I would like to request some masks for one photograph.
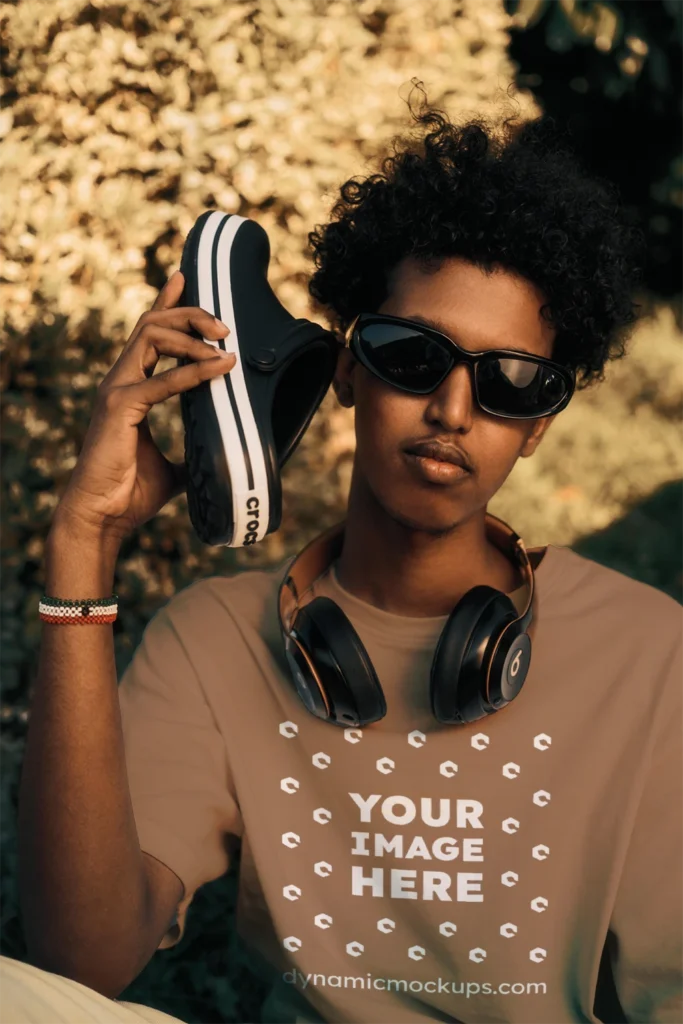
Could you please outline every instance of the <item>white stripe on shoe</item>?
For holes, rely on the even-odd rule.
[[[231,483],[234,527],[232,540],[225,546],[242,547],[247,537],[250,543],[258,542],[266,535],[270,511],[267,476],[263,450],[246,386],[239,342],[239,335],[235,321],[230,276],[230,262],[232,246],[238,229],[248,219],[236,215],[228,216],[216,210],[205,222],[198,247],[197,265],[199,305],[221,319],[231,331],[224,341],[225,350],[236,354],[236,363],[228,374],[210,379],[210,391],[218,421]],[[214,289],[214,251],[216,239],[215,264],[217,268],[216,289],[219,300],[216,304]],[[205,339],[216,347],[216,341]]]

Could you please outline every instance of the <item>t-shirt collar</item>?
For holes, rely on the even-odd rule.
[[[337,559],[316,583],[313,593],[328,596],[338,604],[351,620],[362,622],[364,630],[370,631],[377,637],[403,648],[435,643],[447,620],[449,615],[420,617],[398,615],[380,608],[347,591],[340,583],[337,574]],[[549,581],[554,572],[558,550],[552,545],[548,545],[539,566],[535,571],[535,587],[534,606],[538,605],[541,595],[545,593]],[[523,585],[508,594],[517,608],[521,610],[525,593]],[[541,547],[529,549],[530,553],[545,550]]]

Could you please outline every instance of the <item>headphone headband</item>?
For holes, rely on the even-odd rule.
[[[279,588],[278,603],[281,627],[288,634],[305,595],[341,552],[346,520],[342,520],[309,542],[303,550],[290,561]],[[485,522],[487,535],[493,544],[518,567],[523,577],[526,592],[523,610],[514,621],[519,621],[525,631],[530,622],[534,590],[534,576],[527,550],[520,536],[499,518],[487,512]]]

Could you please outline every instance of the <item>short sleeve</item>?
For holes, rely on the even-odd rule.
[[[617,938],[615,961],[612,968],[619,999],[628,1021],[650,1024],[680,1024],[683,1018],[683,645],[680,637],[666,665],[664,685],[657,687],[661,694],[651,758],[619,885],[610,926]]]
[[[174,925],[166,932],[158,948],[174,947],[182,938],[187,910],[198,887],[223,875],[230,866],[228,835],[242,835],[242,821],[234,792],[225,743],[177,627],[180,616],[169,614],[169,604],[176,609],[193,597],[194,586],[176,596],[148,622],[139,645],[119,682],[119,695],[129,787],[141,850],[168,866],[182,882],[184,889]]]

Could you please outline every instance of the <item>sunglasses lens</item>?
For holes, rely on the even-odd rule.
[[[433,389],[448,373],[454,361],[452,355],[443,347],[417,330],[406,326],[383,323],[368,323],[359,328],[358,343],[363,355],[376,374],[388,383],[414,393],[426,393]]]
[[[416,394],[426,394],[434,390],[445,378],[458,361],[456,351],[446,340],[442,343],[422,332],[419,327],[382,321],[371,321],[360,325],[356,335],[356,343],[365,362],[379,378],[403,390]],[[569,381],[554,368],[530,359],[490,355],[478,361],[476,372],[477,391],[480,404],[488,413],[515,418],[531,418],[549,414],[559,406],[572,390]]]
[[[566,397],[569,385],[562,375],[551,367],[525,359],[492,357],[481,361],[477,369],[477,384],[481,403],[490,413],[523,418],[529,418],[550,412]]]

